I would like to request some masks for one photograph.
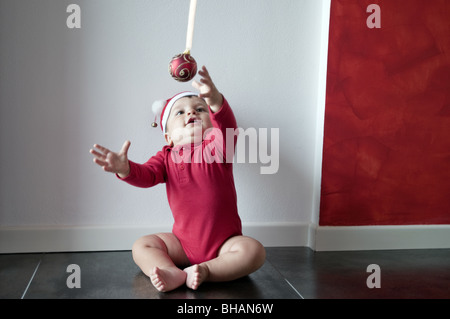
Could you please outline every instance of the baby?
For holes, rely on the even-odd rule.
[[[165,106],[161,114],[161,125],[167,145],[144,164],[138,164],[128,160],[129,141],[125,142],[121,150],[117,153],[97,144],[90,151],[94,156],[94,162],[108,172],[115,173],[119,179],[138,187],[150,187],[165,182],[169,204],[174,218],[172,233],[161,233],[149,235],[139,238],[132,247],[133,260],[151,280],[156,289],[162,292],[167,292],[183,285],[195,290],[205,281],[213,282],[230,281],[248,275],[261,267],[265,260],[265,249],[257,240],[242,235],[241,221],[237,209],[237,202],[232,163],[227,162],[225,157],[227,144],[225,138],[227,128],[237,129],[235,117],[227,101],[215,86],[205,66],[198,73],[201,77],[200,82],[193,81],[192,85],[201,93],[187,92],[180,93],[165,102]],[[214,156],[212,160],[203,154]],[[237,138],[233,135],[234,147]]]

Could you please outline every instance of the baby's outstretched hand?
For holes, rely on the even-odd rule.
[[[119,177],[124,178],[129,175],[130,168],[129,165],[127,153],[130,146],[130,141],[126,141],[123,145],[121,150],[118,153],[110,151],[110,150],[100,145],[96,144],[94,145],[94,149],[90,149],[90,153],[94,155],[93,161],[97,164],[102,167],[104,171],[114,173],[118,175]]]
[[[205,99],[206,103],[210,106],[213,112],[217,112],[221,107],[223,102],[223,98],[221,93],[217,89],[214,84],[205,66],[202,66],[198,73],[201,77],[200,82],[196,81],[192,81],[192,86],[200,92],[199,97]]]

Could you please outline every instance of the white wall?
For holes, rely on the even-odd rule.
[[[143,163],[165,145],[161,132],[150,127],[152,102],[190,88],[190,84],[181,84],[171,79],[167,71],[171,56],[184,51],[189,0],[98,0],[94,1],[72,0],[68,1],[54,0],[25,1],[0,0],[0,226],[2,230],[43,228],[111,227],[115,229],[130,227],[171,229],[172,219],[163,185],[148,189],[137,189],[119,181],[93,164],[89,149],[96,142],[117,150],[127,138],[131,140],[130,159]],[[227,98],[234,110],[240,128],[280,128],[280,161],[278,174],[260,175],[261,164],[235,164],[235,177],[240,215],[245,225],[306,225],[317,222],[320,179],[329,7],[330,0],[199,0],[192,53],[200,65],[207,66],[217,86]],[[81,29],[68,29],[66,8],[71,2],[81,6]],[[272,242],[252,227],[254,236],[265,240],[269,246]],[[280,241],[286,244],[300,243],[291,237]]]

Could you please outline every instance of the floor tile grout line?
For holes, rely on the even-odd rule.
[[[305,299],[304,298],[292,284],[285,278],[284,278],[285,280],[294,291],[299,295],[301,299]]]
[[[284,276],[277,267],[275,267],[271,261],[266,258],[266,262],[270,263],[274,269],[278,272],[294,291],[297,295],[299,295],[301,299],[305,299],[304,298],[298,291]]]
[[[27,286],[26,285],[25,292],[24,290],[22,297],[21,295],[21,299],[25,299],[24,298],[30,286],[39,267],[42,260],[43,259],[40,259],[30,279]]]

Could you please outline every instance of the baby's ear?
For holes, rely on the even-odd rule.
[[[165,133],[164,136],[166,141],[169,146],[173,147],[173,141],[168,133]]]

